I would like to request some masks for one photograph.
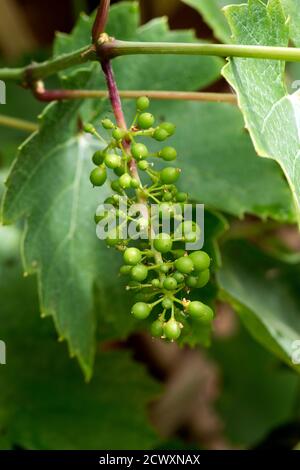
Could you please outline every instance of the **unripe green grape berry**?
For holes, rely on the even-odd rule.
[[[177,157],[177,152],[175,148],[171,147],[164,147],[159,153],[159,155],[163,160],[168,161],[172,161],[176,159]]]
[[[189,257],[193,262],[196,271],[203,271],[208,269],[211,261],[209,256],[206,252],[202,251],[195,251],[190,254]]]
[[[197,287],[198,277],[196,276],[189,275],[186,280],[186,285],[191,288],[195,288]]]
[[[132,306],[132,313],[134,317],[141,320],[145,319],[150,315],[151,311],[151,306],[143,302],[138,302]]]
[[[151,282],[152,286],[155,288],[159,288],[160,286],[160,280],[158,279],[153,279]]]
[[[121,163],[121,165],[113,170],[115,175],[119,177],[123,175],[126,171],[125,165]]]
[[[113,205],[115,204],[115,200],[113,196],[109,196],[111,197],[106,198],[104,202],[104,204],[108,204]]]
[[[166,274],[166,272],[167,274],[170,268],[166,263],[165,263],[161,265],[159,269],[160,269],[161,272]]]
[[[118,193],[122,193],[122,189],[120,185],[118,180],[115,180],[111,182],[111,189],[116,192]]]
[[[177,340],[180,336],[181,332],[181,329],[179,323],[173,318],[171,318],[166,324],[165,322],[163,329],[165,337],[171,341]]]
[[[163,195],[163,200],[166,202],[170,202],[173,198],[172,194],[169,192],[165,192]]]
[[[214,315],[214,314],[211,308],[201,302],[197,301],[193,301],[188,305],[188,309],[187,310],[190,316],[194,319],[203,323],[204,324],[208,324],[212,322]]]
[[[134,266],[131,271],[131,278],[136,281],[142,282],[147,278],[148,274],[148,269],[143,264],[139,264],[135,266]]]
[[[184,280],[185,279],[183,274],[177,271],[177,272],[174,273],[173,276],[179,284],[183,282]]]
[[[200,272],[198,278],[196,288],[202,288],[206,286],[210,279],[210,273],[209,269],[203,270],[205,271]]]
[[[132,180],[131,176],[127,173],[124,173],[119,179],[119,184],[121,188],[126,189],[130,188],[131,184],[131,180]]]
[[[112,136],[115,140],[119,141],[123,140],[126,136],[126,131],[123,129],[117,128],[112,132]]]
[[[183,256],[185,257],[178,258],[175,262],[175,266],[178,271],[184,274],[188,274],[192,272],[194,270],[194,266],[193,261],[187,256]]]
[[[142,258],[142,254],[141,254],[140,250],[134,247],[131,247],[126,249],[123,255],[123,258],[126,265],[129,265],[134,266],[140,263]]]
[[[151,128],[153,125],[155,120],[154,116],[150,113],[142,113],[138,118],[137,122],[140,129],[146,129],[144,130]]]
[[[164,297],[163,301],[162,302],[162,307],[167,310],[171,309],[173,305],[173,301],[168,297]]]
[[[132,266],[128,265],[123,265],[122,267],[121,265],[120,272],[120,273],[126,275],[130,273],[132,269]]]
[[[168,133],[169,136],[173,135],[175,133],[176,127],[173,123],[167,122],[163,122],[165,123],[160,124],[160,128],[164,130]]]
[[[173,256],[177,259],[182,257],[185,256],[185,252],[186,254],[185,250],[181,249],[177,249],[172,251]]]
[[[160,142],[165,141],[167,138],[168,140],[169,135],[167,131],[159,127],[154,131],[153,136],[154,139]]]
[[[92,124],[88,123],[86,123],[87,124],[84,124],[83,129],[86,133],[93,134],[91,135],[95,134],[96,130],[94,126]]]
[[[149,164],[146,160],[142,160],[138,162],[138,168],[143,171],[145,171],[149,168]]]
[[[107,154],[104,161],[106,166],[111,169],[115,169],[121,166],[122,161],[120,156],[116,154]]]
[[[156,338],[160,338],[163,334],[163,323],[161,320],[157,319],[157,320],[153,322],[150,329],[151,333],[152,336]]]
[[[140,184],[138,180],[134,178],[132,178],[131,181],[131,186],[134,190],[135,189],[139,188]]]
[[[106,168],[101,166],[96,168],[92,171],[90,176],[90,180],[93,186],[97,186],[98,187],[102,186],[105,182],[107,178],[107,175]]]
[[[101,122],[104,129],[109,130],[114,129],[115,125],[114,124],[110,119],[106,118],[107,119],[103,119]]]
[[[182,236],[186,240],[184,241],[192,243],[199,239],[201,235],[201,231],[200,227],[196,223],[191,220],[187,220],[179,224],[176,230],[176,234]]]
[[[99,150],[95,152],[92,158],[93,163],[97,166],[101,165],[104,161],[105,157],[105,153],[101,150]]]
[[[164,280],[163,285],[164,289],[169,290],[175,290],[177,287],[177,282],[175,278],[173,277],[168,277]]]
[[[183,192],[178,192],[180,193],[177,193],[176,197],[176,201],[179,202],[186,202],[188,198],[188,194]]]
[[[150,101],[147,96],[143,96],[138,98],[136,103],[136,107],[138,111],[145,111],[150,105]]]
[[[166,253],[170,251],[171,251],[173,243],[171,238],[169,234],[163,233],[162,233],[158,235],[158,236],[154,241],[153,243],[155,250],[161,253]]]
[[[147,147],[144,144],[140,143],[136,143],[138,144],[133,144],[131,147],[131,152],[133,157],[137,160],[141,160],[147,157],[148,155],[148,151]]]
[[[165,167],[160,173],[160,179],[163,184],[172,184],[176,182],[179,178],[181,170],[177,168],[171,167]]]

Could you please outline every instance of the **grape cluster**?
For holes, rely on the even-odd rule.
[[[164,142],[175,133],[175,126],[168,121],[155,125],[155,118],[148,110],[150,104],[148,97],[140,97],[137,101],[137,111],[131,127],[127,130],[118,127],[109,119],[104,119],[101,124],[111,137],[104,150],[98,150],[92,157],[95,167],[91,173],[90,180],[93,186],[100,187],[109,179],[113,194],[105,201],[114,207],[118,216],[124,216],[120,209],[120,200],[126,196],[127,209],[137,202],[143,204],[146,209],[138,218],[130,217],[126,213],[125,218],[106,238],[107,245],[116,247],[123,255],[124,264],[119,273],[130,277],[127,288],[135,293],[136,299],[131,312],[138,319],[152,318],[151,329],[152,335],[173,341],[179,339],[185,321],[190,318],[204,325],[208,325],[212,322],[214,314],[210,307],[199,301],[192,301],[188,299],[192,290],[204,288],[210,278],[210,256],[202,250],[188,252],[185,247],[185,243],[194,243],[200,236],[200,227],[192,220],[186,220],[173,209],[177,205],[183,205],[188,202],[188,194],[179,191],[176,185],[181,173],[179,168],[169,165],[160,170],[155,170],[153,161],[158,160],[168,163],[176,160],[177,153],[174,147],[166,146],[157,151],[151,152],[144,142],[146,137],[157,142]],[[156,204],[158,208],[157,216],[159,228],[162,215],[167,214],[180,225],[170,233],[153,234],[150,227],[149,216],[151,204]],[[141,231],[146,230],[148,237],[138,241],[129,238],[123,239],[120,234],[121,225],[133,221]],[[87,123],[85,130],[101,139],[95,128]],[[109,215],[106,213],[96,214],[95,219],[97,224]]]

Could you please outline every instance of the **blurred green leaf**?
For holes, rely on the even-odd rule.
[[[239,333],[232,338],[215,340],[211,352],[212,357],[216,360],[221,370],[221,392],[218,407],[225,425],[225,433],[227,438],[236,445],[248,448],[256,444],[266,437],[273,428],[285,423],[294,418],[293,413],[298,397],[299,383],[299,377],[295,374],[282,366],[277,360],[251,339],[244,329],[240,329]]]
[[[265,254],[255,247],[248,243],[240,241],[227,243],[222,251],[222,266],[217,275],[217,279],[226,299],[231,303],[254,338],[269,350],[283,360],[290,366],[300,371],[300,366],[293,363],[293,354],[295,353],[294,342],[300,339],[300,303],[299,299],[300,279],[300,266],[285,264]]]
[[[207,24],[211,27],[216,38],[225,43],[229,43],[231,38],[230,29],[227,22],[224,14],[222,8],[227,5],[238,4],[243,3],[242,0],[181,0],[186,4],[196,9],[203,17]]]

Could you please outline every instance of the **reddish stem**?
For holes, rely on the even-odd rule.
[[[106,25],[108,17],[110,5],[110,0],[101,0],[100,4],[98,8],[96,18],[93,26],[92,33],[92,37],[94,44],[96,44],[100,36],[105,30]]]
[[[106,60],[101,62],[102,69],[104,73],[106,79],[109,96],[113,110],[117,125],[121,128],[126,130],[127,127],[122,107],[122,105],[119,93],[110,60]],[[129,164],[129,169],[132,176],[140,182],[138,171],[135,160],[131,157]],[[130,142],[124,139],[123,145],[127,152],[130,153]]]

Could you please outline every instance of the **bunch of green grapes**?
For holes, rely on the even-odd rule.
[[[169,164],[177,159],[177,153],[174,147],[164,146],[158,151],[151,152],[144,142],[146,138],[161,142],[165,141],[175,133],[175,126],[168,121],[155,126],[155,117],[147,111],[150,104],[148,97],[140,97],[137,101],[137,113],[129,130],[118,128],[110,119],[103,119],[102,124],[103,128],[110,133],[111,137],[105,148],[96,152],[92,159],[95,166],[90,176],[91,184],[96,187],[102,186],[109,177],[113,194],[104,202],[115,208],[114,214],[120,218],[120,223],[106,237],[107,246],[113,246],[123,254],[124,265],[120,268],[120,273],[129,277],[127,288],[135,293],[135,301],[131,313],[140,320],[152,318],[151,332],[154,337],[166,338],[172,342],[180,337],[185,320],[189,317],[204,325],[208,325],[212,322],[214,314],[211,308],[200,301],[188,300],[192,290],[203,288],[209,281],[211,259],[205,251],[186,251],[186,243],[196,243],[200,236],[201,229],[193,220],[184,220],[184,216],[174,209],[179,205],[183,207],[188,201],[188,194],[178,190],[176,184],[182,171],[177,167]],[[130,222],[135,223],[138,229],[147,233],[147,238],[139,240],[121,237],[121,226]],[[157,207],[157,222],[160,229],[159,233],[152,233],[150,218],[150,208],[154,203]],[[124,210],[124,200],[128,210],[136,203],[142,204],[144,209],[138,218],[128,216],[128,212]],[[161,231],[161,219],[165,214],[173,220],[173,231],[166,233]],[[97,224],[109,216],[106,211],[96,214],[95,219]],[[155,169],[154,162],[159,160],[168,163],[163,169]],[[94,127],[89,124],[84,127],[87,132],[99,136]]]

